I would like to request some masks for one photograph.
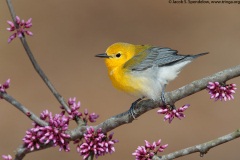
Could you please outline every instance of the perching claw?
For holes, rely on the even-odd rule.
[[[129,112],[129,114],[134,118],[132,119],[136,119],[137,118],[133,115],[136,114],[134,110],[135,107],[137,103],[143,99],[144,98],[140,98],[138,99],[132,103],[132,104],[128,112]]]
[[[162,89],[161,99],[163,103],[163,106],[167,105],[166,104],[165,96],[165,92],[166,84],[165,84]]]

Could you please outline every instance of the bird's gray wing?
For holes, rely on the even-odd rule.
[[[170,48],[152,47],[134,56],[133,58],[126,62],[127,63],[123,66],[126,67],[130,67],[127,69],[131,69],[133,71],[140,71],[145,70],[154,66],[158,66],[159,67],[163,66],[170,65],[179,61],[190,55],[180,55],[176,54],[179,52],[177,50],[173,50]]]

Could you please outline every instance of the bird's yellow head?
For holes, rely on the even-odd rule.
[[[121,67],[130,59],[140,52],[149,47],[148,45],[135,45],[127,43],[119,42],[113,44],[107,48],[106,53],[96,55],[96,57],[105,58],[106,65],[107,67],[110,71],[116,68],[117,67]]]
[[[96,55],[96,57],[106,58],[105,61],[108,69],[110,69],[110,70],[116,67],[119,67],[125,64],[125,62],[126,62],[134,56],[136,52],[136,46],[132,44],[127,43],[123,43],[119,42],[120,43],[115,43],[108,47],[106,51],[106,53]]]

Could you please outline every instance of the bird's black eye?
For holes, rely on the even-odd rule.
[[[119,53],[117,53],[116,56],[118,58],[122,55]]]

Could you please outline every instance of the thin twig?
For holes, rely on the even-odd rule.
[[[34,149],[36,150],[31,151],[23,145],[19,146],[19,149],[18,147],[17,151],[15,155],[15,159],[13,160],[22,160],[26,155],[27,154],[31,152],[34,152],[49,148],[53,146],[53,144],[51,143],[47,144],[45,144],[41,145],[39,149]]]
[[[204,143],[187,148],[181,150],[165,155],[158,157],[159,156],[154,156],[153,160],[169,160],[184,156],[197,152],[201,153],[200,154],[200,156],[202,156],[207,153],[210,149],[217,146],[235,139],[240,137],[240,129],[236,130],[236,131],[218,138],[205,143]]]
[[[64,100],[64,99],[57,91],[54,87],[52,83],[49,80],[39,65],[35,59],[25,38],[25,36],[21,36],[20,39],[25,50],[34,68],[39,75],[48,87],[55,97],[64,108],[66,111],[70,112],[70,109]],[[7,0],[7,3],[13,20],[16,28],[18,28],[18,25],[16,23],[16,15],[14,11],[13,6],[11,2],[11,0]]]
[[[0,92],[0,97],[1,97],[14,106],[28,117],[33,121],[40,125],[41,126],[47,126],[48,124],[48,123],[42,120],[32,112],[30,111],[24,106],[19,102],[12,97],[6,93]]]

